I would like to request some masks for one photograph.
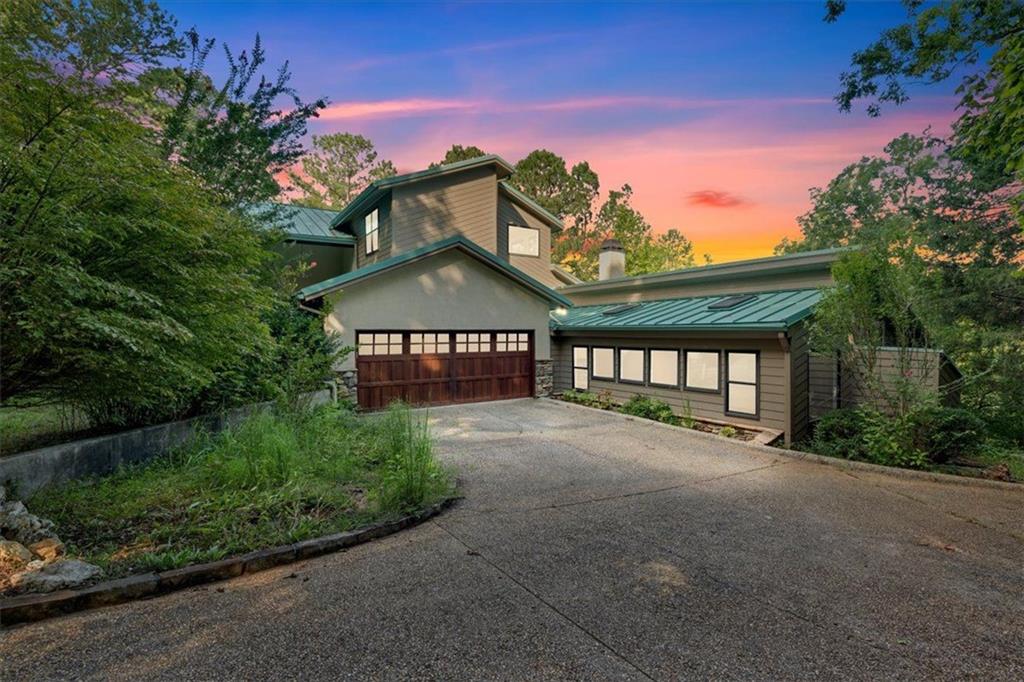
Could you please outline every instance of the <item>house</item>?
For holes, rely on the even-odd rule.
[[[844,251],[835,249],[728,263],[634,277],[625,276],[626,252],[612,239],[601,248],[599,281],[581,283],[550,262],[551,237],[563,228],[560,220],[507,182],[514,169],[497,156],[485,156],[373,182],[344,209],[326,216],[300,209],[286,230],[297,246],[326,246],[345,254],[329,261],[334,271],[312,269],[322,276],[303,285],[296,296],[306,306],[331,305],[324,326],[356,351],[337,369],[364,409],[378,409],[397,399],[427,405],[545,395],[570,389],[608,392],[620,402],[639,392],[666,400],[677,413],[783,433],[787,443],[805,434],[812,419],[839,405],[842,394],[836,360],[810,354],[807,325],[823,288],[832,283],[831,267]]]

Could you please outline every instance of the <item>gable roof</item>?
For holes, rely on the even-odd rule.
[[[503,180],[498,182],[500,191],[504,191],[509,198],[547,223],[556,230],[561,230],[564,226],[562,220],[542,207],[533,198],[519,190],[506,181]]]
[[[402,267],[447,250],[457,249],[463,252],[504,275],[516,281],[531,292],[560,306],[571,307],[572,303],[560,294],[462,236],[454,236],[417,249],[411,250],[367,266],[303,288],[296,294],[300,300],[308,300],[320,297],[349,285]]]
[[[265,202],[252,205],[251,211],[257,214],[272,213],[274,227],[282,229],[291,240],[309,243],[322,243],[344,245],[352,245],[356,243],[354,237],[333,230],[331,225],[338,212],[333,210],[308,207],[295,204],[286,204],[274,202]]]
[[[428,169],[375,180],[369,185],[332,220],[331,227],[336,227],[357,215],[362,209],[367,208],[376,203],[394,187],[480,167],[496,166],[499,179],[506,177],[513,172],[513,167],[497,155],[487,155],[449,164],[444,164]]]
[[[569,331],[783,331],[811,315],[814,306],[822,297],[821,289],[799,289],[737,295],[731,294],[668,299],[628,304],[616,303],[569,308],[564,315],[553,317],[553,329]],[[748,299],[730,307],[710,307],[721,304],[728,299]]]
[[[585,292],[646,289],[700,282],[708,282],[770,276],[775,275],[829,270],[832,264],[843,255],[857,247],[838,247],[827,249],[701,266],[637,276],[629,276],[571,285],[560,288],[566,292]]]

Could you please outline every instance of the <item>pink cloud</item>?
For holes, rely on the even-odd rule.
[[[751,202],[738,195],[723,191],[706,189],[692,192],[688,194],[688,205],[701,206],[711,208],[730,208],[747,205]]]
[[[478,108],[479,104],[468,100],[415,98],[390,100],[338,102],[330,105],[320,112],[320,119],[327,121],[354,119],[388,118],[457,111],[470,111]]]

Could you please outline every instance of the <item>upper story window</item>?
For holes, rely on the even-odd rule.
[[[365,216],[364,223],[365,247],[365,253],[368,255],[376,252],[379,248],[379,219],[378,210],[374,209],[373,211]]]
[[[508,227],[508,247],[509,255],[517,255],[538,257],[540,254],[540,230],[532,228],[510,224]]]

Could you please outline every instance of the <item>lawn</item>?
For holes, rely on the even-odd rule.
[[[328,405],[295,414],[258,413],[235,428],[213,436],[205,436],[162,459],[105,477],[42,490],[27,502],[30,511],[54,521],[71,554],[102,567],[107,577],[178,567],[342,531],[402,515],[449,496],[453,491],[452,477],[436,461],[426,423],[401,405],[379,415],[359,416],[347,407]]]

